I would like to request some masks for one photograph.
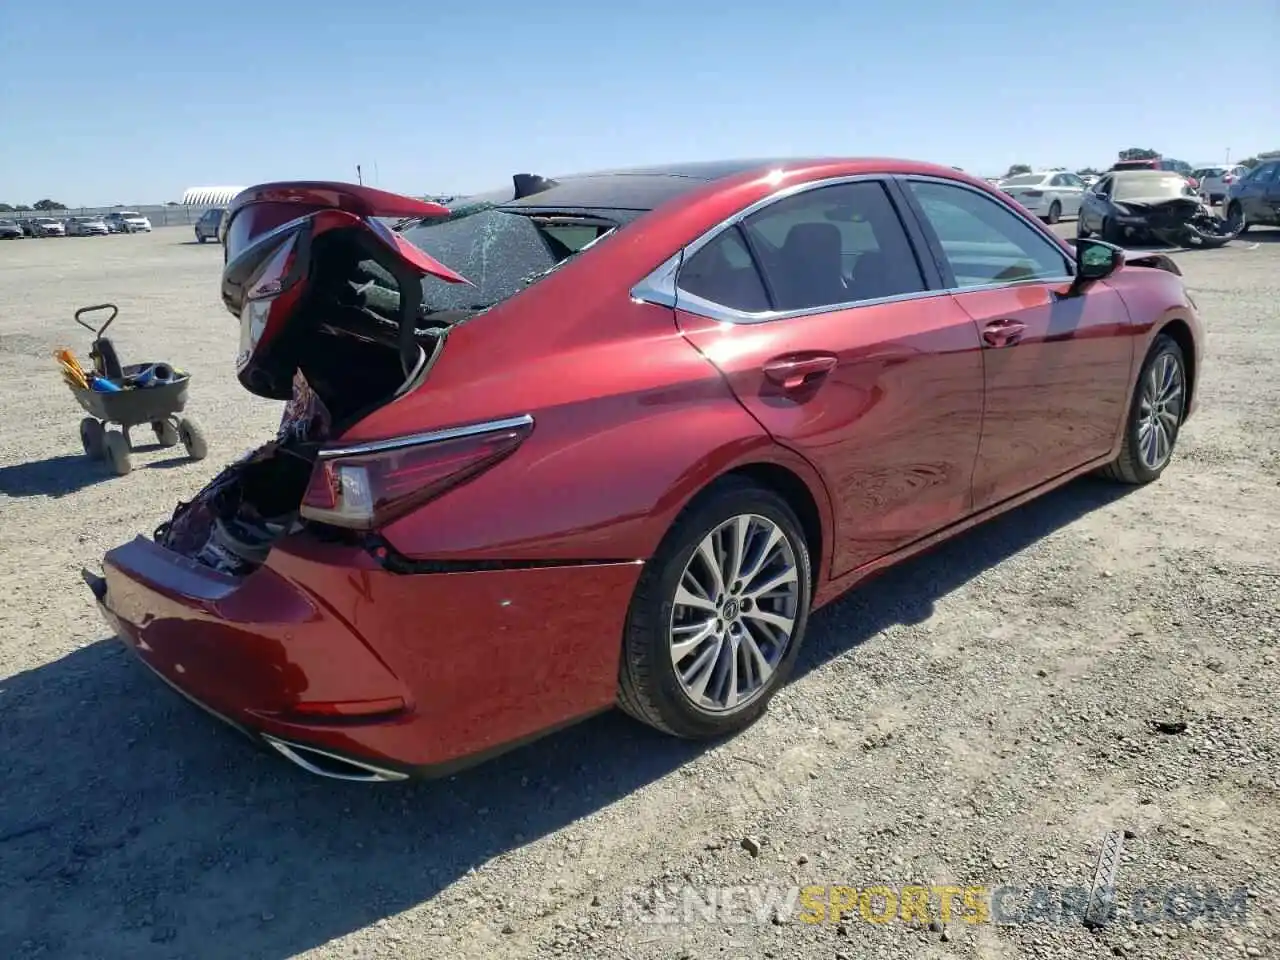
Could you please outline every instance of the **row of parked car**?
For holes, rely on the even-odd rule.
[[[1037,171],[989,180],[1029,211],[1051,224],[1065,218],[1080,218],[1091,199],[1111,197],[1118,177],[1128,173],[1172,173],[1181,178],[1189,194],[1199,196],[1215,205],[1222,205],[1224,216],[1242,218],[1247,224],[1280,226],[1280,159],[1270,159],[1252,168],[1236,165],[1208,166],[1194,169],[1182,162],[1154,159],[1118,161],[1102,176],[1081,176],[1062,170]],[[1142,190],[1154,183],[1148,177]]]
[[[134,211],[116,211],[102,216],[89,215],[60,218],[44,216],[0,219],[0,239],[15,239],[27,237],[78,236],[106,235],[114,233],[128,233],[151,232],[152,225],[148,217]]]

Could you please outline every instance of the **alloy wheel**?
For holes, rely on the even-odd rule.
[[[741,709],[764,693],[790,646],[798,617],[801,588],[795,549],[779,524],[755,513],[731,517],[712,530],[699,543],[684,568],[675,593],[669,629],[670,655],[681,690],[698,709],[713,713],[726,713]]]
[[[1181,420],[1184,401],[1184,379],[1180,361],[1171,353],[1164,353],[1157,358],[1143,382],[1138,419],[1137,450],[1144,466],[1150,470],[1159,470],[1169,459]]]

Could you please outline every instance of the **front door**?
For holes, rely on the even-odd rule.
[[[1079,296],[1063,297],[1073,275],[1073,263],[1060,244],[1039,226],[983,192],[959,183],[912,177],[903,181],[936,248],[957,301],[978,325],[985,363],[986,406],[974,480],[974,509],[989,507],[1109,452],[1128,405],[1133,344],[1127,309],[1119,295],[1103,282],[1095,283]]]
[[[938,289],[934,264],[919,259],[885,183],[874,178],[816,185],[776,201],[722,232],[687,257],[678,277],[677,318],[684,335],[723,372],[737,397],[777,441],[804,455],[823,477],[833,508],[836,535],[830,551],[832,577],[840,575],[960,519],[970,510],[972,469],[979,442],[983,397],[981,349],[976,324],[955,300]]]

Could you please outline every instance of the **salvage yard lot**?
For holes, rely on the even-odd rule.
[[[617,715],[605,716],[446,781],[376,788],[313,780],[248,745],[168,692],[108,637],[78,573],[119,541],[152,529],[217,470],[273,433],[281,408],[241,391],[232,373],[237,327],[218,302],[219,248],[195,245],[186,229],[149,234],[0,244],[0,550],[6,561],[0,640],[0,955],[6,958],[571,957],[1191,957],[1280,956],[1280,613],[1280,232],[1260,231],[1223,249],[1177,255],[1210,336],[1198,409],[1163,480],[1133,492],[1092,480],[1078,482],[873,581],[814,617],[794,681],[755,728],[711,749],[665,739]],[[1118,879],[1122,903],[1139,887],[1251,888],[1243,919],[1192,924],[1119,921],[1096,933],[1076,923],[999,926],[952,922],[943,932],[905,923],[698,922],[676,926],[640,922],[622,905],[629,890],[659,885],[711,886],[1089,884],[1105,833],[1130,830]],[[124,362],[166,360],[194,374],[189,408],[210,439],[210,459],[191,464],[178,449],[140,453],[124,479],[84,460],[77,436],[79,411],[60,379],[50,351],[65,344],[87,362],[88,335],[70,319],[75,307],[108,300],[122,308],[111,334]],[[433,625],[425,612],[424,643],[447,642],[447,624]]]

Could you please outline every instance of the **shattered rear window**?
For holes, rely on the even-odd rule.
[[[430,312],[484,310],[512,297],[596,241],[611,233],[619,224],[603,218],[543,211],[515,213],[489,203],[455,209],[448,217],[420,222],[403,230],[405,239],[471,281],[474,286],[447,283],[431,276],[423,279],[424,307]]]

